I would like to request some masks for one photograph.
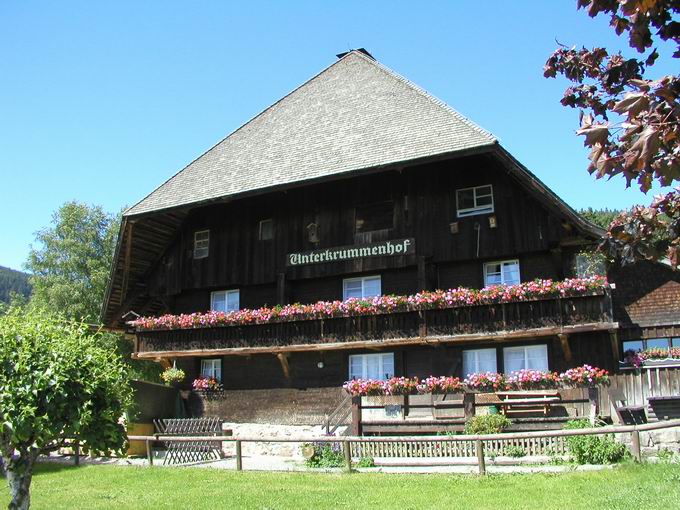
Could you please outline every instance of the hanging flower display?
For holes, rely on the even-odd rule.
[[[366,299],[351,298],[344,301],[321,301],[310,304],[295,304],[255,309],[245,309],[229,312],[212,311],[204,313],[165,315],[158,317],[142,317],[128,323],[139,330],[164,330],[235,326],[302,320],[307,320],[382,314],[400,312],[517,302],[560,297],[574,297],[604,292],[608,285],[606,278],[598,275],[586,278],[577,278],[556,282],[552,280],[536,280],[515,285],[495,285],[478,290],[461,287],[447,290],[425,291],[409,296],[384,295]]]

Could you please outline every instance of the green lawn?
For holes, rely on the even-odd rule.
[[[86,466],[77,468],[71,466],[41,465],[32,485],[33,508],[116,508],[155,509],[162,508],[297,509],[318,508],[379,509],[496,509],[500,508],[577,509],[680,508],[680,465],[636,465],[628,464],[612,470],[586,473],[568,473],[556,475],[492,475],[485,478],[463,475],[402,475],[371,473],[338,474],[310,473],[262,473],[190,468],[155,468],[112,466]],[[0,492],[0,506],[6,506],[9,500],[6,485]]]

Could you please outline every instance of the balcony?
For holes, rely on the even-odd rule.
[[[167,326],[163,329],[137,329],[135,357],[146,358],[289,352],[384,347],[399,345],[431,344],[547,336],[613,329],[617,326],[612,317],[611,297],[608,288],[574,297],[549,297],[510,302],[384,313],[329,318],[299,319],[242,325],[219,325],[184,328]]]

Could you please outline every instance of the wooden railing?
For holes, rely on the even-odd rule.
[[[612,322],[612,312],[610,295],[606,293],[579,297],[540,299],[530,301],[470,306],[442,309],[391,313],[387,314],[255,324],[242,326],[225,326],[206,328],[142,331],[137,332],[137,353],[176,352],[197,350],[226,349],[271,348],[301,345],[345,344],[362,342],[475,335],[524,330],[554,330],[557,334],[561,328],[580,325]]]
[[[613,426],[564,430],[550,430],[530,432],[514,432],[497,434],[432,436],[368,437],[364,436],[316,437],[246,437],[226,436],[218,437],[212,436],[200,437],[128,436],[129,440],[146,441],[148,464],[153,465],[152,447],[154,442],[170,440],[179,442],[208,441],[220,440],[224,442],[235,442],[236,468],[240,472],[243,468],[242,443],[248,442],[257,443],[338,443],[342,445],[346,471],[352,471],[353,444],[401,444],[426,442],[430,444],[465,443],[473,443],[480,476],[486,474],[486,457],[487,445],[499,441],[519,441],[543,438],[564,438],[576,436],[615,434],[631,434],[631,454],[638,463],[642,458],[641,451],[640,432],[680,427],[680,420],[669,420],[639,425]]]

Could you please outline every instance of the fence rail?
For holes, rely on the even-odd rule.
[[[346,470],[352,470],[352,444],[401,443],[412,444],[425,443],[445,445],[451,443],[473,442],[480,475],[486,474],[485,455],[485,447],[492,453],[494,441],[520,440],[543,438],[564,438],[572,436],[595,435],[603,435],[615,433],[631,433],[631,453],[636,460],[641,461],[640,432],[680,427],[680,419],[636,425],[623,425],[581,429],[531,431],[533,432],[514,432],[498,434],[464,435],[428,437],[418,436],[393,436],[373,437],[369,436],[319,437],[277,437],[193,436],[164,436],[160,435],[148,436],[128,436],[129,440],[145,441],[150,465],[154,465],[151,447],[153,442],[171,440],[180,442],[184,441],[188,442],[200,440],[213,441],[217,439],[226,442],[234,442],[236,447],[236,470],[243,470],[243,461],[241,447],[243,442],[264,443],[341,443],[343,448]],[[491,447],[486,446],[491,443]]]

